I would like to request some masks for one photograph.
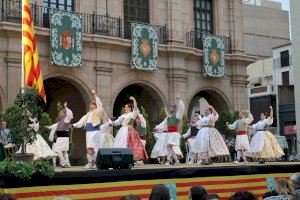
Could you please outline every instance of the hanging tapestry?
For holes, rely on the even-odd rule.
[[[204,73],[206,76],[213,77],[223,77],[225,73],[225,47],[224,38],[222,37],[210,35],[204,35],[203,38],[204,66]]]
[[[153,71],[157,70],[158,52],[158,40],[157,27],[156,27],[152,25],[136,23],[131,23],[132,43],[132,68],[135,69],[142,70]]]
[[[50,64],[59,66],[76,67],[82,67],[82,46],[83,48],[82,39],[82,14],[68,12],[55,10],[50,9]]]

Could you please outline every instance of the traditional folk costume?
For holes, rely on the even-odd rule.
[[[196,137],[199,131],[199,128],[197,127],[190,127],[185,134],[182,135],[183,138],[187,138],[189,137],[188,141],[187,139],[189,151],[188,153],[189,155],[188,154],[189,159],[188,164],[190,164],[194,163],[197,153],[195,147],[195,143]]]
[[[284,155],[284,153],[272,133],[267,130],[268,125],[271,125],[273,122],[273,117],[269,117],[269,118],[260,121],[253,125],[253,127],[256,131],[256,132],[251,141],[249,149],[247,154],[249,157],[260,158],[264,159],[267,158],[278,158]]]
[[[146,152],[145,148],[142,143],[138,133],[133,127],[135,120],[135,119],[138,114],[137,110],[132,112],[126,113],[122,115],[116,120],[115,119],[114,123],[116,126],[121,125],[123,126],[119,129],[119,130],[115,138],[115,141],[113,147],[116,148],[131,148],[133,152],[133,156],[134,160],[138,161],[140,160],[144,160],[148,158],[147,152]]]
[[[56,165],[56,157],[59,157],[60,165],[63,167],[70,167],[69,157],[68,153],[69,149],[69,145],[70,141],[69,136],[70,135],[69,131],[70,123],[73,118],[73,114],[71,110],[65,107],[66,111],[66,116],[62,118],[55,124],[49,127],[52,130],[49,136],[49,140],[53,142],[52,148],[53,154],[53,164]]]
[[[207,161],[211,158],[215,157],[226,156],[230,155],[229,151],[223,138],[219,132],[216,128],[214,128],[215,123],[218,119],[219,115],[210,114],[210,115],[204,117],[197,121],[196,126],[201,127],[197,135],[194,143],[194,147],[199,159],[201,159]]]
[[[34,160],[45,159],[51,159],[51,158],[53,155],[53,153],[51,149],[47,143],[40,134],[36,134],[36,138],[31,144],[27,143],[26,146],[26,153],[30,153],[34,154]],[[35,117],[34,119],[30,118],[29,118],[32,123],[29,126],[29,128],[34,130],[34,131],[38,132],[39,128],[39,123],[37,119]],[[16,153],[21,153],[21,147],[18,152]]]
[[[139,113],[138,114],[136,118],[139,118],[140,122],[141,123],[136,123],[136,124],[135,128],[139,135],[142,143],[144,147],[146,147],[147,135],[147,128],[146,121],[143,115]]]
[[[114,139],[113,135],[111,133],[110,126],[111,120],[109,120],[109,121],[105,123],[100,126],[100,133],[99,144],[99,148],[111,148],[113,147]]]
[[[245,163],[247,160],[245,154],[245,150],[246,152],[249,148],[249,140],[247,132],[248,125],[252,123],[253,119],[253,117],[251,113],[249,113],[247,118],[244,117],[235,121],[231,126],[229,123],[228,128],[231,130],[235,130],[236,132],[235,150],[237,151],[237,159],[234,163],[238,163],[240,159],[241,155]]]
[[[91,100],[91,103],[96,104],[97,108],[93,110],[90,111],[80,119],[77,123],[73,124],[74,129],[75,128],[79,128],[84,127],[86,131],[86,148],[90,148],[95,150],[92,154],[88,153],[87,152],[87,157],[88,163],[85,168],[89,168],[95,165],[96,164],[92,162],[96,160],[96,155],[99,147],[99,143],[100,129],[101,120],[104,113],[103,106],[102,108],[102,103],[98,96],[95,96],[95,102]]]

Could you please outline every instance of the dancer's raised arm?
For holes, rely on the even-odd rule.
[[[181,120],[184,113],[185,108],[184,104],[179,95],[177,96],[178,104],[178,109],[176,114],[176,118]]]

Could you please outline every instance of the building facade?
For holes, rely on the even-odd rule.
[[[297,121],[296,125],[298,150],[298,154],[297,158],[300,159],[300,122],[299,124],[300,116],[300,79],[297,77],[300,73],[300,67],[299,69],[300,63],[300,58],[296,53],[300,52],[300,34],[299,36],[300,30],[300,24],[299,20],[300,16],[300,1],[295,0],[291,0],[290,2],[291,16],[291,23],[292,35],[291,33],[292,41],[292,49],[294,53],[295,51],[295,56],[293,56],[292,60],[294,67],[294,75],[295,95],[296,116],[296,121]]]
[[[247,55],[244,50],[243,23],[243,7],[242,0],[189,0],[185,1],[179,0],[109,0],[87,0],[83,1],[75,0],[39,0],[32,3],[33,15],[40,59],[47,98],[47,104],[46,109],[54,120],[56,115],[56,104],[60,101],[68,101],[70,106],[74,113],[74,121],[78,120],[87,110],[87,105],[91,97],[91,90],[95,88],[99,95],[109,116],[112,117],[118,113],[122,98],[134,91],[138,98],[138,103],[144,107],[149,114],[149,119],[152,124],[157,123],[159,109],[175,102],[176,95],[180,95],[186,105],[186,111],[189,115],[200,98],[203,97],[219,111],[231,111],[247,108],[247,77],[246,66],[255,61],[255,57]],[[0,45],[0,113],[3,114],[8,107],[12,104],[20,88],[21,72],[21,5],[20,1],[6,0],[1,0]],[[72,68],[49,65],[50,34],[49,27],[49,8],[59,9],[83,13],[83,68]],[[136,21],[156,25],[159,30],[159,59],[157,72],[136,71],[131,69],[131,58],[130,21]],[[224,37],[226,42],[226,59],[225,78],[208,78],[203,75],[203,50],[202,37],[203,33],[215,34]],[[76,160],[84,156],[84,131],[76,130],[73,137],[76,147],[74,155]]]

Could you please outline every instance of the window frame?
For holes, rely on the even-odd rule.
[[[193,4],[194,20],[194,30],[197,31],[204,32],[209,34],[213,34],[214,32],[214,2],[213,0],[193,0]],[[201,23],[204,22],[206,23],[206,27],[204,30]],[[205,3],[205,8],[202,8],[202,2],[204,1]],[[207,8],[208,2],[210,2],[210,9]],[[205,19],[202,18],[202,13],[205,13]],[[199,12],[200,14],[200,18],[197,18],[197,13]],[[209,23],[211,28],[209,31],[207,28]],[[208,13],[210,16],[210,20],[207,20]],[[197,27],[198,21],[200,22],[200,27]],[[195,6],[197,5],[197,1],[198,2],[200,7]]]
[[[290,60],[289,50],[283,50],[285,51],[281,51],[280,54],[280,64],[281,68],[290,66],[290,62],[289,58]]]
[[[68,5],[68,0],[63,0],[64,1],[62,5],[60,2],[61,0],[43,0],[43,5],[49,8],[61,10],[70,12],[74,12],[75,10],[75,0],[71,0],[71,5]],[[61,4],[64,8],[65,9],[60,9]],[[68,8],[71,8],[71,10],[68,10]],[[51,6],[54,5],[55,5],[55,7]]]

